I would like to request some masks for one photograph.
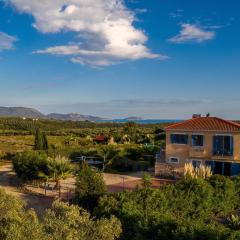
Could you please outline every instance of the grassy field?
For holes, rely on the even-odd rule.
[[[34,147],[34,135],[22,135],[13,136],[15,135],[9,136],[1,136],[0,134],[0,153],[4,153],[8,152],[10,153],[19,152],[27,150],[32,150]],[[55,146],[55,147],[59,146],[63,147],[64,146],[64,142],[66,139],[66,137],[64,136],[48,136],[49,147],[50,146],[51,147]]]
[[[30,135],[28,136],[0,136],[0,153],[6,152],[13,153],[11,152],[16,152],[33,149],[34,137]]]

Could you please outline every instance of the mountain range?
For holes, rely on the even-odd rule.
[[[51,119],[67,121],[67,120],[76,121],[90,121],[94,122],[101,121],[105,121],[107,120],[112,121],[112,120],[99,117],[95,116],[78,114],[79,113],[70,113],[66,114],[52,113],[46,115],[37,110],[33,108],[21,107],[0,107],[0,117],[19,117],[34,118],[38,118]],[[138,120],[141,118],[134,117],[130,117],[122,120],[129,121],[134,120]]]

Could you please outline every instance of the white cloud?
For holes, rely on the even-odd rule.
[[[14,48],[14,44],[17,40],[17,38],[13,36],[11,36],[3,32],[0,32],[0,52],[1,52],[5,50],[10,50]]]
[[[190,24],[185,23],[181,24],[181,30],[179,34],[169,39],[170,42],[179,44],[189,42],[195,42],[200,43],[205,41],[214,39],[215,35],[215,33],[214,31],[210,31],[205,29],[200,26],[194,24]]]
[[[70,31],[76,33],[77,37],[73,43],[60,46],[52,46],[46,49],[36,51],[35,53],[59,55],[69,55],[73,62],[77,63],[86,64],[99,67],[109,65],[126,60],[136,60],[146,58],[157,58],[164,59],[167,57],[157,54],[153,54],[145,45],[148,39],[143,30],[136,29],[133,24],[135,20],[135,14],[127,8],[122,0],[44,0],[39,1],[33,0],[5,0],[13,5],[18,11],[30,14],[34,17],[35,21],[33,25],[37,30],[43,33],[54,33]]]

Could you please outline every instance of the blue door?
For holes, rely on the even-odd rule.
[[[228,162],[212,161],[210,160],[205,162],[207,166],[209,166],[210,167],[213,174],[219,174],[227,176],[235,176],[240,175],[240,163],[232,163]]]

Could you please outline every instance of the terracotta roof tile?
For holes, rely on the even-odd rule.
[[[229,121],[215,117],[198,117],[200,118],[195,118],[178,123],[170,125],[171,126],[166,127],[166,130],[177,130],[196,131],[215,131],[234,132],[240,132],[240,124],[239,124],[235,122]]]

